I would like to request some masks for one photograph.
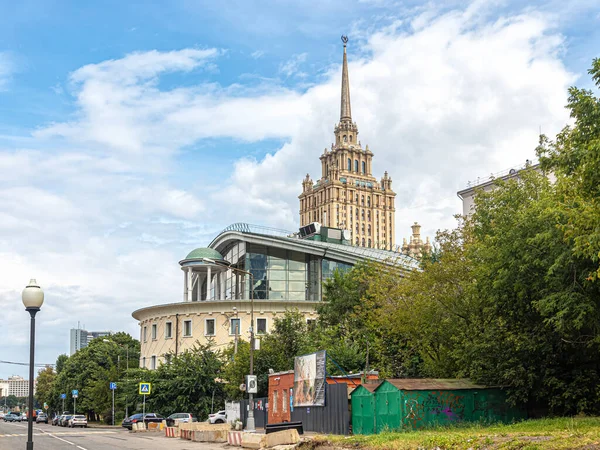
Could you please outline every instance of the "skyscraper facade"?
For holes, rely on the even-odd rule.
[[[302,227],[313,222],[318,222],[327,227],[349,229],[352,233],[352,244],[358,246],[392,250],[396,244],[395,237],[395,194],[392,188],[392,180],[386,171],[379,181],[373,176],[372,162],[373,154],[368,145],[364,149],[358,138],[359,131],[356,123],[352,121],[347,54],[347,37],[341,37],[344,44],[343,56],[340,119],[334,130],[335,141],[330,149],[326,148],[320,157],[322,172],[321,178],[314,182],[308,173],[302,183],[302,192],[299,197],[300,203],[300,222]]]

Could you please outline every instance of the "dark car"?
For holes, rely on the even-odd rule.
[[[55,414],[51,421],[51,423],[53,426],[57,426],[59,422],[59,420],[61,416],[57,414]]]
[[[142,417],[144,423],[148,424],[149,423],[160,423],[165,419],[161,415],[154,413],[147,413],[143,419],[143,414],[139,413],[124,419],[122,423],[122,426],[130,430],[132,429],[134,423],[142,422]]]

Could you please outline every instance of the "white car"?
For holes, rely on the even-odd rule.
[[[192,414],[186,413],[174,413],[167,417],[167,422],[169,423],[172,419],[173,423],[184,423],[197,422],[197,420]]]
[[[214,414],[209,414],[208,422],[212,424],[222,423],[226,423],[227,419],[226,411],[225,410],[221,410]]]
[[[86,417],[83,415],[74,415],[69,419],[68,423],[68,427],[69,427],[73,428],[78,426],[87,428],[88,424]]]

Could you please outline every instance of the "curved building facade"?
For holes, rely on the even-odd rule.
[[[367,259],[398,265],[408,270],[417,267],[417,261],[409,256],[390,251],[349,245],[342,237],[342,229],[316,228],[313,233],[301,239],[300,234],[245,224],[235,224],[222,231],[207,247],[193,250],[179,263],[183,274],[182,302],[151,306],[134,311],[133,316],[139,322],[141,349],[140,366],[153,369],[170,357],[190,348],[197,342],[222,348],[238,338],[248,341],[252,311],[254,311],[254,328],[257,339],[271,330],[275,318],[280,317],[289,309],[298,309],[308,321],[317,319],[316,308],[322,297],[322,283],[337,270],[347,270],[359,261]]]

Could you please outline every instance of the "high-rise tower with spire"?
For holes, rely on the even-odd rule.
[[[335,140],[330,149],[326,148],[321,156],[322,176],[315,183],[308,174],[302,183],[303,190],[299,197],[300,201],[300,221],[302,227],[316,221],[325,226],[351,230],[353,244],[365,247],[393,249],[396,245],[394,230],[395,226],[395,194],[391,188],[392,180],[386,171],[379,182],[372,174],[372,161],[373,155],[368,145],[363,149],[358,137],[359,132],[356,123],[352,121],[347,56],[347,37],[342,36],[343,46],[343,55],[340,120],[334,129]]]

